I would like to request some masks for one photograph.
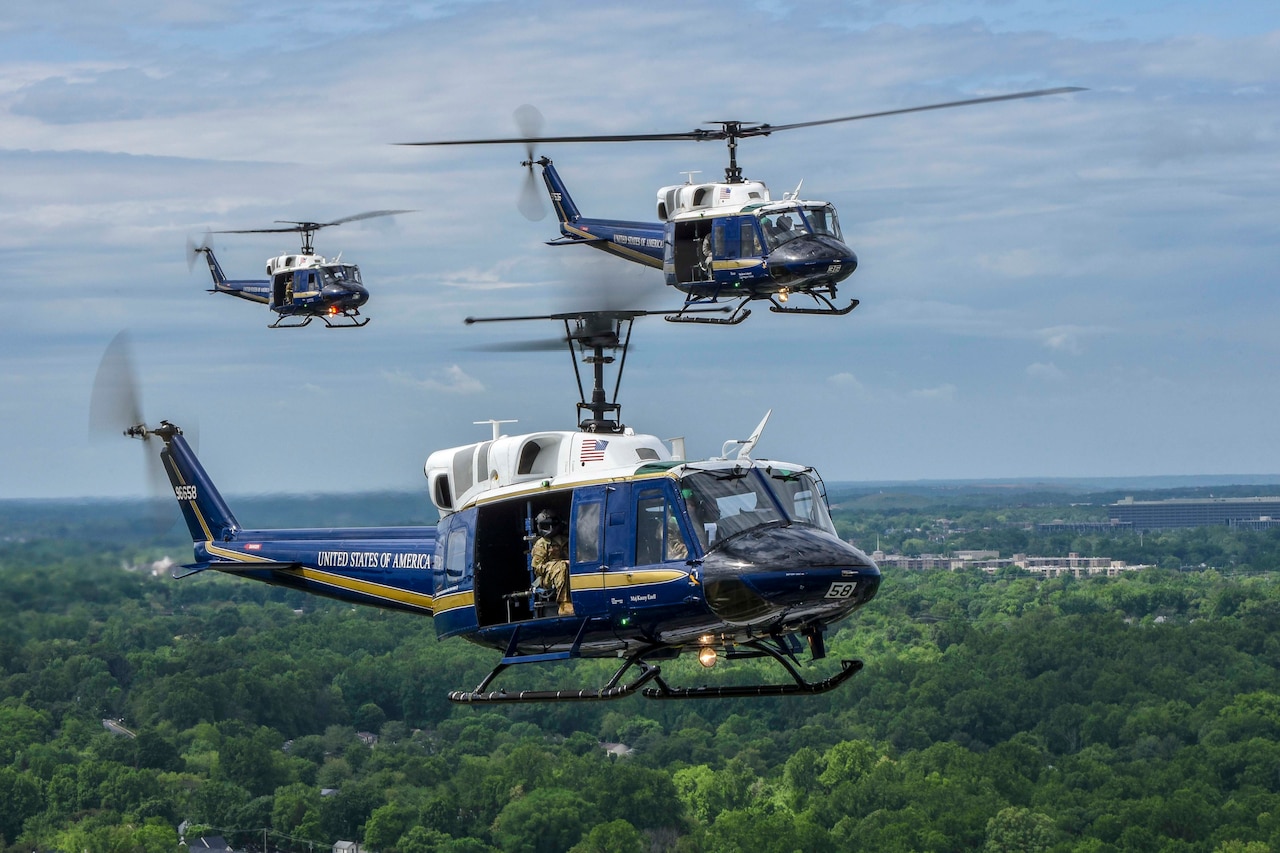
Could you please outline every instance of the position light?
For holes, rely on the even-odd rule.
[[[698,653],[698,658],[699,662],[703,667],[710,668],[714,666],[717,660],[717,654],[715,649],[710,646],[703,646]]]
[[[779,293],[779,301],[784,303],[788,301],[789,295],[789,291],[787,288],[783,288]]]

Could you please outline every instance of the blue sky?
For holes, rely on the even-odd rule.
[[[653,307],[676,302],[656,274],[581,250],[545,247],[555,228],[517,213],[520,148],[405,149],[390,142],[512,134],[517,106],[536,104],[554,134],[685,131],[717,119],[787,123],[1035,88],[1085,86],[1078,94],[807,129],[744,142],[739,154],[746,176],[834,203],[862,266],[843,288],[863,302],[848,318],[778,317],[762,310],[734,329],[641,322],[623,386],[623,420],[640,431],[686,438],[691,454],[709,455],[775,410],[758,454],[816,465],[829,481],[1280,472],[1276,269],[1280,269],[1280,8],[1273,3],[1107,2],[815,2],[588,4],[568,2],[53,2],[0,11],[0,253],[6,322],[0,337],[0,498],[136,495],[146,488],[137,445],[87,439],[88,401],[97,361],[118,330],[131,330],[147,417],[199,425],[201,458],[229,494],[419,488],[429,452],[486,437],[477,419],[518,418],[517,431],[571,427],[576,393],[565,355],[476,352],[503,337],[533,338],[552,328],[466,328],[465,315],[568,309],[583,283],[629,289]],[[322,230],[316,249],[359,263],[372,294],[363,331],[269,331],[266,308],[206,293],[207,274],[184,263],[184,241],[214,231],[394,208],[420,212]],[[693,169],[710,179],[724,167],[719,145],[546,146],[586,215],[651,219],[655,190]],[[221,235],[215,246],[232,277],[257,277],[265,259],[295,246],[271,235]]]

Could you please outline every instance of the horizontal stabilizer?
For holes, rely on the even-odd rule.
[[[562,237],[552,241],[546,241],[545,245],[554,246],[558,246],[578,244],[585,244],[597,242],[606,242],[607,238],[594,235],[590,237]]]
[[[210,569],[227,573],[237,573],[253,571],[274,570],[286,571],[299,569],[303,566],[296,562],[256,561],[252,562],[217,561],[215,562],[203,562],[184,565],[173,570],[172,576],[177,579]]]

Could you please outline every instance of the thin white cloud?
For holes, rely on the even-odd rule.
[[[956,399],[958,394],[956,385],[948,383],[936,387],[917,389],[910,392],[910,396],[917,399],[932,401],[952,402]]]
[[[1067,375],[1053,363],[1045,363],[1037,362],[1031,364],[1026,368],[1025,372],[1028,377],[1038,380],[1042,380],[1055,382],[1062,381]]]
[[[428,376],[420,378],[414,376],[403,370],[384,371],[383,376],[389,383],[428,392],[458,395],[468,395],[484,393],[486,389],[483,383],[467,374],[460,366],[455,364],[439,370]]]

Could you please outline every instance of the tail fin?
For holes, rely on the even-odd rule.
[[[163,421],[161,426],[152,432],[164,439],[165,446],[160,455],[193,541],[229,541],[235,538],[240,526],[194,454],[178,427]]]
[[[205,256],[216,289],[221,289],[225,286],[227,279],[218,262],[211,246],[200,246],[196,250]]]
[[[543,167],[542,176],[546,185],[558,219],[562,223],[573,223],[580,219],[581,215],[554,166],[549,158],[543,157],[536,162]]]

